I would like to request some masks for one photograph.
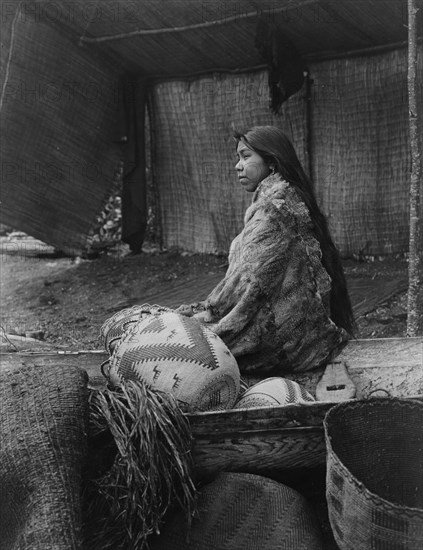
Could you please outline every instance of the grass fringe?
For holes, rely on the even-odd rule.
[[[174,508],[182,509],[185,513],[189,529],[192,517],[195,512],[196,490],[191,474],[192,470],[191,444],[192,437],[188,420],[183,414],[175,398],[170,394],[153,390],[143,382],[125,381],[119,389],[92,392],[90,399],[90,419],[92,434],[97,436],[109,431],[115,445],[115,457],[112,465],[100,478],[89,481],[84,494],[86,523],[85,532],[85,544],[91,550],[131,550],[148,548],[147,538],[154,533],[159,534],[165,514]]]

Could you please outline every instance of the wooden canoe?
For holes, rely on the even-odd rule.
[[[316,467],[324,464],[326,451],[322,423],[325,415],[334,402],[317,402],[309,404],[245,409],[188,414],[194,438],[193,455],[198,475],[209,476],[220,470],[247,472],[261,474],[272,472]],[[423,337],[359,340],[351,341],[337,359],[344,364],[356,387],[356,398],[362,399],[374,396],[386,396],[423,399]],[[97,388],[105,386],[99,365],[108,357],[103,351],[56,351],[28,350],[12,353],[0,353],[0,368],[14,368],[22,365],[33,364],[41,366],[63,364],[63,368],[74,364],[85,369],[88,374],[90,387]],[[322,370],[289,378],[297,381],[313,394],[323,374]],[[257,382],[258,378],[249,382]]]

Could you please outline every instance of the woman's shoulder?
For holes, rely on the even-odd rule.
[[[267,177],[261,181],[255,193],[254,200],[264,200],[283,199],[291,186],[290,183],[285,180],[278,174],[272,174]]]
[[[308,208],[296,190],[294,186],[277,174],[264,178],[257,190],[255,200],[253,204],[258,208],[271,205],[278,210],[281,215],[303,219],[307,224],[310,219]]]

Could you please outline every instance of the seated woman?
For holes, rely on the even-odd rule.
[[[311,183],[301,166],[291,142],[280,129],[270,126],[256,126],[244,134],[236,133],[238,163],[235,167],[242,187],[248,192],[253,194],[251,206],[246,211],[243,230],[232,242],[229,254],[229,265],[226,275],[203,302],[189,306],[180,306],[179,312],[200,319],[222,338],[237,359],[241,372],[282,373],[307,371],[331,361],[344,347],[353,328],[353,316],[339,255],[330,236],[326,220],[316,202]]]

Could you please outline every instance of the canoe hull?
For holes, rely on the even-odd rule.
[[[326,459],[326,451],[323,432],[322,428],[294,428],[290,430],[279,430],[257,434],[249,434],[236,438],[208,438],[196,437],[194,443],[193,456],[197,477],[209,477],[220,471],[246,472],[256,474],[268,474],[276,471],[316,467],[324,464]]]
[[[227,410],[187,415],[193,434],[193,456],[197,475],[201,477],[213,475],[219,471],[238,471],[262,474],[273,471],[311,468],[325,464],[326,456],[323,429],[323,420],[326,413],[335,403],[327,402],[316,402],[311,404],[264,408]],[[394,397],[423,399],[423,337],[411,338],[398,338],[351,341],[337,359],[346,365],[349,375],[356,386],[358,399],[379,396],[386,397],[387,393]],[[109,356],[103,351],[28,351],[15,353],[0,353],[0,368],[20,368],[26,365],[48,366],[62,364],[64,368],[73,365],[86,369],[89,377],[89,388],[98,389],[104,388],[105,382],[99,366]],[[313,394],[322,375],[322,370],[296,376],[288,376]],[[249,382],[257,382],[259,378]]]

